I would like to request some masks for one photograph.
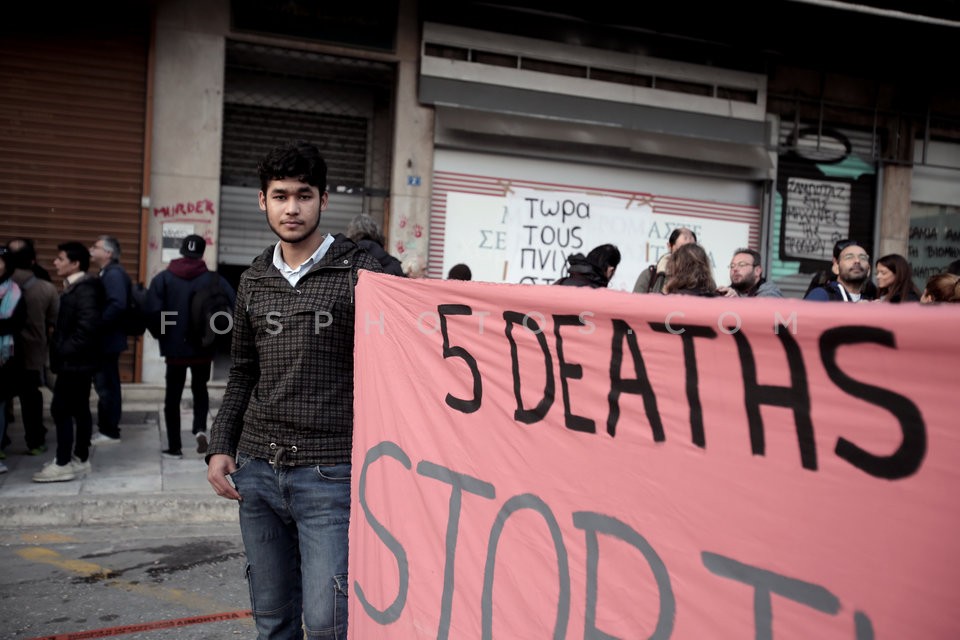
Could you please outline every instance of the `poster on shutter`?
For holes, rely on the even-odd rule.
[[[195,233],[195,225],[191,223],[171,223],[162,224],[162,247],[161,258],[162,262],[167,263],[175,259],[180,258],[180,249],[183,239],[187,236]]]
[[[595,247],[605,244],[614,244],[624,253],[645,243],[652,213],[650,206],[631,207],[628,199],[562,192],[518,191],[506,199],[507,213],[507,265],[505,281],[513,283],[528,284],[550,284],[566,274],[566,262],[569,256],[580,253],[586,256]],[[643,265],[634,260],[621,262],[610,284],[611,288],[626,290],[631,288]]]
[[[700,201],[685,201],[693,206],[678,214],[675,199],[668,199],[657,212],[657,196],[642,198],[620,198],[565,191],[513,190],[509,197],[456,192],[446,194],[443,220],[442,251],[430,258],[442,261],[442,275],[458,262],[469,265],[476,281],[549,284],[565,274],[565,260],[569,254],[579,252],[586,254],[598,244],[613,243],[621,250],[622,260],[609,285],[610,289],[631,291],[640,272],[666,252],[670,234],[676,228],[685,227],[694,231],[709,257],[715,280],[721,285],[727,282],[727,263],[737,249],[750,245],[750,225],[746,222],[717,218],[718,212],[730,205]],[[692,215],[687,211],[702,212],[704,216]]]
[[[908,259],[912,268],[915,283],[922,292],[928,277],[943,272],[952,261],[960,259],[960,207],[943,205],[913,203],[911,209],[908,255]]]
[[[799,259],[832,260],[832,249],[836,241],[849,236],[851,185],[845,182],[790,178],[787,185],[786,212],[784,223],[784,256]]]

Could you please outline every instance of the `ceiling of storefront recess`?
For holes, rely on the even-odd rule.
[[[467,0],[453,4],[444,0],[421,0],[421,12],[428,20],[560,41],[577,45],[617,50],[760,72],[770,63],[801,59],[808,63],[820,61],[835,69],[863,72],[869,71],[889,77],[891,73],[939,73],[939,60],[953,59],[953,44],[960,33],[960,2],[923,0],[913,1],[873,0],[849,3],[841,0],[767,0],[763,2],[697,2],[689,0],[629,3],[618,0]]]

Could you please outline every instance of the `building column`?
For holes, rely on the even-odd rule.
[[[395,109],[394,138],[388,235],[389,241],[388,251],[404,261],[410,258],[421,260],[425,268],[427,264],[429,236],[430,196],[432,189],[434,122],[434,109],[420,106],[417,95],[420,55],[420,27],[416,0],[400,0],[397,39],[398,70]]]
[[[907,256],[908,252],[912,174],[912,166],[888,165],[884,167],[881,191],[881,200],[879,242],[874,259],[885,255],[894,253]]]
[[[204,258],[211,270],[217,269],[223,98],[225,63],[225,33],[229,26],[229,4],[224,0],[202,3],[191,3],[184,0],[162,0],[156,4],[154,39],[155,59],[150,186],[148,198],[147,252],[145,282],[167,267],[171,258],[178,257],[179,242],[174,236],[195,233],[204,237],[208,243]],[[163,382],[164,366],[156,340],[145,338],[143,352],[142,381],[153,383]]]

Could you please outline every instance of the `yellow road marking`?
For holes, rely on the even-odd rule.
[[[209,613],[222,612],[225,604],[183,590],[146,584],[137,584],[113,578],[115,571],[93,563],[64,557],[57,551],[42,547],[26,547],[17,551],[18,555],[27,560],[50,565],[71,573],[84,577],[102,577],[106,586],[176,604]]]
[[[57,533],[25,533],[20,536],[22,541],[25,542],[39,544],[50,544],[72,542],[78,541],[75,537]]]

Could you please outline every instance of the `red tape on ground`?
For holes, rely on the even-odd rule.
[[[182,627],[191,625],[230,620],[234,620],[252,617],[251,610],[242,610],[208,615],[158,621],[133,625],[122,626],[30,638],[29,640],[79,640],[115,636],[138,632],[158,629]]]

